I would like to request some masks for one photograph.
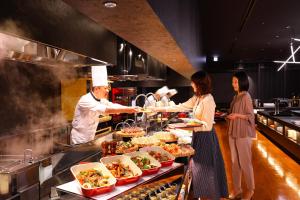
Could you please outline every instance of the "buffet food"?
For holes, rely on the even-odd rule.
[[[151,163],[150,159],[146,158],[147,157],[137,156],[133,156],[135,157],[131,157],[131,160],[142,170],[154,168],[156,167],[155,165],[151,165]]]
[[[173,156],[178,157],[179,157],[180,153],[181,153],[180,148],[180,146],[176,144],[165,144],[161,145],[162,148],[173,155]]]
[[[181,155],[181,157],[194,155],[195,154],[195,150],[189,145],[180,145],[181,153],[180,157]]]
[[[148,152],[149,154],[150,155],[161,163],[161,166],[164,167],[170,166],[174,163],[175,157],[171,154],[160,147],[156,146],[151,146],[153,147],[145,147],[140,149],[140,151],[144,152]]]
[[[116,152],[117,154],[121,154],[137,151],[138,149],[138,145],[134,144],[133,145],[131,141],[125,142],[123,141],[119,141],[117,144],[116,148]]]
[[[117,185],[122,185],[132,183],[138,181],[142,174],[142,171],[131,161],[129,157],[124,156],[120,155],[116,155],[118,156],[114,156],[102,158],[100,160],[112,174],[117,180],[116,186]]]
[[[113,140],[111,141],[105,141],[101,143],[102,156],[113,155],[117,154],[116,153],[117,141]]]
[[[134,176],[133,172],[130,170],[129,166],[124,164],[119,161],[117,161],[107,164],[106,165],[107,169],[109,169],[111,173],[112,173],[115,178],[129,178]]]
[[[103,164],[96,162],[92,162],[94,163],[81,164],[73,166],[70,169],[74,177],[77,181],[81,188],[82,192],[85,196],[92,196],[112,191],[113,190],[116,183],[116,180],[111,173],[107,170]]]
[[[147,137],[136,137],[131,139],[132,144],[137,145],[140,147],[151,146],[158,145],[162,142],[160,140],[153,136],[149,136]]]
[[[144,175],[148,175],[153,174],[158,172],[161,166],[161,164],[155,159],[146,152],[131,152],[133,153],[129,153],[125,154],[125,155],[130,157],[133,162],[142,170],[143,174]]]
[[[139,108],[138,112],[146,113],[150,113],[154,112],[153,108],[150,106],[146,107],[148,108]]]
[[[154,133],[154,137],[155,137],[161,141],[166,142],[175,142],[177,141],[177,137],[173,134],[169,132],[163,131],[158,132]]]
[[[127,127],[123,128],[119,131],[116,132],[117,135],[123,137],[136,137],[143,136],[145,135],[145,131],[142,128],[138,127]]]
[[[193,118],[181,118],[184,122],[187,128],[188,127],[198,127],[206,124],[206,122]]]
[[[184,157],[194,155],[195,151],[190,145],[185,145],[169,144],[162,144],[161,147],[165,150],[172,154],[173,156],[178,157]]]
[[[83,188],[89,189],[93,188],[98,187],[108,186],[109,183],[108,178],[109,180],[109,176],[104,176],[102,173],[100,169],[86,169],[88,170],[83,170],[79,172],[76,176],[77,180],[79,181]]]

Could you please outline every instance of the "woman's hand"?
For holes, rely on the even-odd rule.
[[[234,120],[238,118],[239,116],[240,115],[236,113],[232,113],[230,114],[226,117],[226,118],[230,120]]]
[[[240,114],[236,113],[232,113],[228,115],[227,118],[227,119],[232,120],[234,120],[238,118],[246,120],[248,120],[248,119],[247,115]]]

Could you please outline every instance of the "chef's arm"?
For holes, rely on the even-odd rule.
[[[112,114],[127,113],[136,113],[137,111],[137,109],[132,107],[122,106],[118,107],[120,108],[112,107],[108,107],[106,108],[104,113],[107,114]]]

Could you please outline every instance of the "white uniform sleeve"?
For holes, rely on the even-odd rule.
[[[127,106],[124,106],[120,104],[114,103],[111,102],[105,99],[101,99],[101,104],[105,105],[107,107],[116,109],[119,108],[127,108]]]
[[[81,98],[78,104],[79,104],[79,105],[81,109],[85,109],[89,110],[96,111],[103,113],[105,112],[107,106],[103,104],[102,104],[99,102],[92,99],[86,98]]]

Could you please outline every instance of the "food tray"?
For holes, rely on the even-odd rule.
[[[142,173],[141,169],[137,166],[135,164],[129,157],[121,155],[115,155],[117,156],[112,156],[101,158],[100,161],[102,163],[105,165],[109,163],[116,162],[120,161],[122,163],[129,166],[130,170],[135,174],[135,176],[128,178],[117,178],[116,177],[117,181],[116,185],[118,186],[133,183],[139,180],[142,174]]]
[[[151,146],[153,147],[145,147],[140,149],[141,152],[148,152],[153,151],[158,152],[162,154],[164,154],[168,156],[170,160],[161,162],[160,163],[162,167],[172,166],[174,162],[175,158],[174,156],[160,147],[156,146]]]
[[[73,175],[76,180],[76,182],[80,185],[83,195],[89,197],[105,193],[109,192],[113,190],[117,181],[116,180],[115,178],[110,172],[102,163],[96,162],[91,162],[93,163],[80,164],[72,166],[70,169]],[[88,189],[89,188],[83,188],[76,176],[81,171],[92,169],[94,169],[95,168],[100,169],[104,176],[109,176],[108,182],[109,180],[109,184],[108,186],[92,188]]]
[[[162,142],[160,140],[153,136],[149,136],[147,137],[143,137],[146,142],[147,140],[147,143],[140,143],[140,141],[137,142],[137,140],[138,140],[142,139],[138,137],[134,138],[131,139],[132,143],[138,145],[140,147],[153,146],[158,145]],[[152,138],[150,139],[154,141],[149,142],[150,138]]]
[[[126,156],[127,156],[131,157],[129,158],[137,156],[145,157],[149,159],[152,166],[153,165],[157,167],[149,169],[143,170],[142,169],[143,174],[142,175],[144,176],[154,174],[158,172],[161,167],[160,161],[159,163],[155,158],[154,158],[147,153],[148,152],[144,152],[138,151],[140,152],[135,152],[123,154]]]
[[[176,157],[184,157],[191,156],[195,154],[195,150],[189,145],[180,145],[181,153]]]
[[[138,150],[139,148],[140,147],[136,144],[133,144],[133,146],[129,148],[122,150],[122,151],[118,149],[118,145],[117,144],[116,150],[116,154],[121,154],[133,152]]]
[[[170,132],[162,131],[160,131],[153,134],[157,139],[158,139],[163,142],[177,142],[178,139],[176,135]],[[168,139],[164,139],[160,137],[157,136],[157,134],[161,134],[172,135],[174,136],[172,140],[172,138]]]
[[[131,134],[122,132],[123,131],[118,131],[115,133],[117,136],[124,137],[140,137],[145,135],[145,131],[140,131],[136,133]]]
[[[169,124],[168,127],[171,128],[191,128],[200,127],[204,125],[202,124],[196,124],[182,123],[172,123],[174,124]]]

